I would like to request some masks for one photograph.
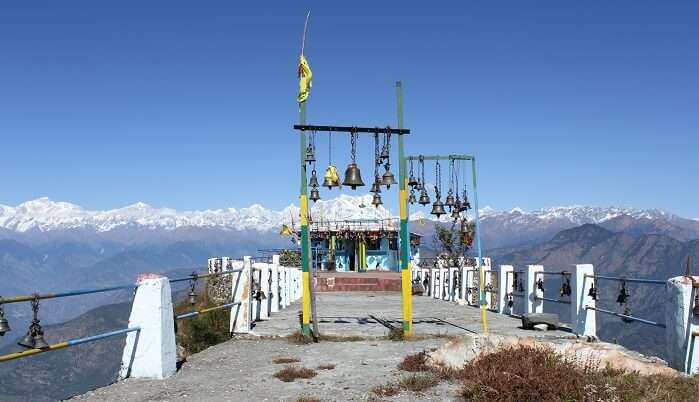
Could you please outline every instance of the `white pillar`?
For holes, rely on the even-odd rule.
[[[440,274],[439,273],[440,279],[440,288],[439,299],[442,300],[446,300],[448,296],[447,289],[448,291],[448,273],[447,275],[448,270],[442,266],[441,266],[439,270]]]
[[[440,269],[438,268],[432,268],[431,273],[433,286],[432,284],[432,298],[437,299],[439,299],[441,294],[440,290],[441,286]]]
[[[264,263],[261,266],[261,289],[265,295],[265,299],[260,300],[260,313],[259,317],[261,320],[265,320],[269,319],[270,303],[271,299],[270,294],[270,288],[271,290],[270,282],[271,278],[270,271],[270,264]]]
[[[692,375],[699,373],[699,343],[692,334],[699,329],[699,320],[693,313],[695,289],[693,287],[692,280],[688,277],[680,276],[671,278],[667,281],[666,292],[667,302],[665,303],[666,343],[667,350],[666,359],[671,367],[677,370]],[[699,281],[699,277],[694,277],[695,281]]]
[[[477,273],[476,268],[467,266],[466,269],[466,288],[467,300],[469,305],[477,304],[479,302],[473,303],[474,298],[474,294],[478,293],[477,289],[474,289],[474,285],[475,283],[474,278]],[[478,298],[476,296],[476,301]]]
[[[141,327],[140,331],[127,333],[126,344],[123,352],[121,369],[119,374],[119,378],[150,378],[161,379],[169,377],[176,372],[176,345],[174,329],[174,317],[170,284],[168,278],[152,275],[140,281],[135,295],[129,320],[128,327]]]
[[[526,271],[524,295],[525,305],[524,313],[543,313],[543,300],[536,298],[539,297],[543,297],[543,292],[536,287],[536,282],[539,278],[543,280],[543,275],[536,275],[536,272],[543,272],[545,268],[541,265],[528,265]]]
[[[450,267],[449,270],[450,283],[449,286],[449,296],[450,294],[449,300],[452,301],[456,301],[458,298],[458,290],[454,286],[456,282],[457,273],[459,269],[456,267]]]
[[[594,269],[592,264],[577,264],[571,276],[571,321],[574,325],[573,331],[579,336],[583,336],[596,337],[596,311],[586,309],[587,306],[594,308],[596,304],[595,300],[589,296],[590,288],[593,287],[594,279],[590,276],[594,276]]]
[[[508,295],[512,290],[514,286],[513,279],[514,281],[514,267],[510,265],[500,265],[498,273],[498,307],[497,311],[502,314],[512,314],[512,309],[508,305]]]
[[[280,273],[279,268],[279,255],[273,255],[272,260],[271,271],[272,281],[270,295],[267,296],[270,298],[271,308],[271,313],[276,313],[280,311],[281,304],[280,293],[280,282],[279,277]]]
[[[460,275],[460,298],[465,301],[468,302],[467,284],[468,279],[467,270],[468,269],[465,265],[461,264],[459,269]]]
[[[231,274],[232,278],[231,282],[232,292],[231,292],[233,301],[238,301],[241,303],[231,308],[230,323],[230,333],[249,333],[251,329],[250,322],[250,311],[251,305],[250,301],[251,285],[251,258],[248,256],[244,256],[242,271]]]
[[[260,320],[260,303],[255,296],[256,296],[255,287],[255,283],[260,284],[261,270],[260,263],[253,263],[251,271],[251,284],[250,303],[252,315],[252,321],[254,322]]]
[[[284,308],[288,307],[291,303],[290,296],[291,298],[291,286],[290,269],[287,267],[283,267],[283,274],[284,278],[283,291]]]
[[[484,268],[484,289],[489,289],[488,288],[488,285],[492,285],[492,268],[488,265],[484,265],[483,270]],[[492,291],[484,290],[484,294],[486,301],[486,309],[490,310],[493,308],[492,303]]]

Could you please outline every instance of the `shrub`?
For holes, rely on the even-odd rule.
[[[426,371],[430,368],[426,365],[427,355],[427,351],[423,351],[418,353],[406,356],[400,364],[399,362],[398,368],[403,371],[414,372]]]
[[[314,370],[303,367],[299,367],[291,366],[283,369],[274,374],[274,378],[275,377],[282,381],[287,382],[292,382],[296,379],[300,378],[307,379],[315,377],[317,374]]]
[[[177,342],[186,349],[189,354],[197,353],[209,347],[225,341],[229,339],[230,309],[223,309],[217,310],[190,318],[184,319],[177,322]],[[209,300],[205,291],[204,294],[197,297],[197,303],[193,306],[186,300],[182,301],[175,306],[175,313],[180,314],[192,311],[215,306]]]
[[[295,363],[300,362],[300,360],[296,358],[276,358],[278,359],[274,359],[273,362],[275,364],[282,364]]]
[[[372,388],[371,391],[372,392],[377,395],[382,396],[392,396],[396,395],[400,392],[400,388],[397,386],[393,384],[382,384],[384,385],[379,385]]]
[[[440,382],[440,378],[436,374],[432,373],[426,374],[413,374],[402,377],[399,382],[400,387],[407,390],[419,393],[429,388],[436,386]]]

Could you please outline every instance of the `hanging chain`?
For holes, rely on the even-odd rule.
[[[409,171],[411,179],[414,175],[413,165],[413,161],[412,159],[409,161],[410,165],[410,169]]]
[[[457,164],[454,170],[455,185],[454,187],[456,191],[457,195],[457,199],[458,198],[459,186],[459,170],[461,166],[461,161],[459,160],[455,162]]]
[[[354,128],[353,127],[350,136],[351,134],[351,155],[352,163],[356,163],[356,148],[357,134]]]
[[[380,163],[379,158],[380,160],[379,139],[378,129],[377,127],[377,131],[374,135],[375,143],[375,155],[374,172],[374,176],[377,177],[378,175],[378,167]]]
[[[437,161],[436,164],[436,179],[437,183],[435,184],[435,188],[436,196],[439,197],[441,193],[441,166],[439,161]]]
[[[34,294],[34,298],[31,302],[31,306],[33,314],[33,319],[34,321],[38,321],[39,303],[39,296],[38,294]]]
[[[424,191],[425,181],[424,160],[424,157],[421,155],[420,154],[419,159],[421,169],[421,173],[422,185]]]
[[[449,192],[451,193],[453,192],[454,182],[454,174],[455,161],[454,159],[450,157],[449,174],[450,178],[449,179]]]
[[[328,149],[329,161],[329,165],[332,165],[332,131],[329,131],[328,134],[329,141],[328,142]]]

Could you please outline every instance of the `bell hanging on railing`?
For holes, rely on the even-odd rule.
[[[438,219],[441,215],[447,214],[444,208],[444,204],[442,203],[440,199],[439,194],[437,194],[436,199],[433,205],[431,213],[432,215],[436,215]]]
[[[31,324],[28,331],[23,338],[19,341],[18,340],[18,345],[26,348],[33,349],[35,344],[34,335],[34,324]]]
[[[353,190],[360,186],[364,186],[365,185],[361,177],[360,169],[358,167],[356,163],[352,163],[348,165],[345,173],[345,177],[343,185],[350,186]]]
[[[372,185],[372,187],[370,191],[372,193],[380,193],[381,191],[380,187],[382,184],[382,178],[377,175]]]
[[[590,288],[588,292],[588,296],[593,300],[597,300],[597,290],[594,286],[594,283],[592,283]]]
[[[378,208],[379,205],[382,205],[382,201],[381,196],[379,193],[374,193],[374,195],[372,201],[372,205],[373,205]]]
[[[319,194],[319,191],[317,187],[312,187],[310,192],[309,199],[313,201],[313,202],[317,202],[321,198]]]
[[[431,201],[429,196],[426,190],[424,188],[421,190],[421,194],[418,203],[424,206],[430,204]]]
[[[453,191],[450,189],[446,198],[445,201],[444,205],[447,207],[449,207],[450,211],[455,205],[455,198],[453,194]]]
[[[193,305],[197,304],[196,303],[196,294],[194,291],[190,291],[188,299],[190,304]]]
[[[390,165],[388,162],[385,166],[386,171],[383,175],[382,180],[382,184],[386,186],[388,190],[389,188],[390,190],[390,186],[397,183],[395,179],[394,175],[390,170]]]
[[[453,208],[452,210],[451,217],[453,219],[456,221],[457,220],[461,217],[459,212],[457,208]]]
[[[49,345],[45,340],[43,331],[39,325],[37,323],[37,328],[34,337],[34,348],[39,349],[44,349],[49,347]]]
[[[625,286],[625,282],[622,282],[621,289],[616,301],[618,304],[622,305],[626,303],[629,296],[628,292],[626,290]]]
[[[0,336],[4,336],[7,332],[11,331],[11,329],[9,325],[9,321],[5,318],[4,313],[4,311],[2,305],[0,305]]]
[[[306,152],[305,161],[307,163],[311,163],[316,161],[315,155],[314,148],[312,144],[308,144],[306,148]]]
[[[414,204],[417,202],[414,190],[415,189],[411,189],[410,191],[410,195],[409,196],[408,201],[410,204]]]
[[[418,179],[417,184],[415,186],[415,190],[417,191],[421,191],[423,190],[423,186],[421,181],[422,180]]]
[[[329,165],[326,170],[324,175],[324,179],[323,186],[329,188],[327,189],[332,189],[332,187],[339,187],[340,183],[339,176],[337,172],[337,168],[333,165]]]
[[[318,184],[317,173],[315,169],[313,169],[312,172],[311,177],[309,181],[309,186],[312,187],[318,187],[319,183]]]
[[[698,317],[699,317],[699,292],[695,292],[694,304],[693,309],[693,314]],[[0,324],[1,326],[1,322],[0,320]]]
[[[459,209],[458,207],[459,212],[465,212],[471,209],[471,206],[467,198],[464,198],[463,202],[462,200],[459,207]]]
[[[411,170],[410,176],[408,180],[408,185],[414,188],[419,185],[418,178],[417,180]]]

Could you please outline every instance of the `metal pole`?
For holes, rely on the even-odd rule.
[[[480,227],[479,210],[477,186],[477,177],[475,156],[471,158],[472,165],[472,174],[474,198],[474,203],[476,238],[476,243],[479,262],[479,285],[480,301],[479,301],[481,312],[482,327],[484,335],[488,336],[488,327],[486,306],[487,304],[484,286],[485,277],[482,256],[482,252],[480,234]]]
[[[301,269],[302,267],[302,333],[306,336],[310,336],[310,295],[309,291],[310,287],[309,268],[310,258],[310,247],[308,223],[308,208],[307,185],[306,164],[305,160],[306,142],[305,131],[300,131],[300,162],[301,166],[300,193],[301,248],[302,254]],[[306,125],[306,102],[299,103],[300,124]]]
[[[400,256],[402,304],[403,321],[402,323],[404,336],[409,337],[413,335],[412,320],[412,293],[410,261],[410,250],[408,224],[407,180],[406,173],[406,165],[403,134],[398,136],[399,154],[399,189],[400,229]],[[404,125],[402,85],[401,80],[396,82],[397,108],[398,129],[402,129]]]

